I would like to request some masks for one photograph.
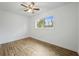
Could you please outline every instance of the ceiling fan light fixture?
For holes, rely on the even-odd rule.
[[[26,12],[32,12],[32,9],[30,9]]]
[[[36,6],[34,2],[29,3],[31,4],[24,5],[26,4],[21,4],[21,6],[25,7],[25,11],[24,9],[25,12],[35,13],[33,12],[41,10],[37,7]]]

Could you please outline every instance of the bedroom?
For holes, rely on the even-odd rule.
[[[28,4],[32,4],[27,2],[1,2],[0,3],[0,55],[4,56],[8,55],[9,56],[16,56],[18,55],[23,56],[21,55],[29,56],[27,55],[33,56],[31,55],[36,56],[61,56],[65,55],[65,56],[69,55],[73,56],[71,55],[75,55],[77,56],[79,52],[79,46],[78,42],[79,38],[78,36],[79,34],[78,29],[79,31],[78,24],[79,26],[78,21],[79,23],[78,19],[79,13],[78,11],[79,7],[79,3],[75,2],[34,2],[35,5],[38,6],[39,10],[38,10],[34,12],[33,13],[28,11],[24,11],[26,8],[20,4],[24,4],[25,6],[25,3]],[[50,16],[52,16],[53,21],[52,22],[53,26],[49,26],[51,23],[45,20],[45,21],[49,23],[46,23],[48,26],[45,25],[43,21],[39,23],[42,25],[38,26],[38,20],[40,21],[42,19],[46,19],[50,17],[51,18]],[[20,50],[21,52],[18,51]],[[15,51],[17,52],[14,52]]]

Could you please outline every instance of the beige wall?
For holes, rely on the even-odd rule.
[[[28,36],[28,17],[23,16],[15,13],[13,13],[6,11],[1,11],[0,9],[0,44],[5,43],[10,41],[14,41],[14,40],[23,38],[27,36]]]
[[[79,2],[78,4],[78,54],[79,52]]]
[[[78,50],[78,45],[77,30],[77,4],[75,3],[70,3],[70,4],[54,9],[53,8],[50,12],[49,10],[44,13],[41,13],[35,17],[32,18],[30,22],[31,26],[30,28],[31,28],[30,36],[34,37],[40,40],[49,42],[49,43],[57,45],[71,50],[76,51]],[[35,20],[36,20],[43,17],[48,16],[51,15],[55,17],[54,23],[55,25],[55,29],[36,29],[35,26]]]

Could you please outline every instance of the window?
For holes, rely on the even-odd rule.
[[[36,28],[52,28],[53,27],[53,23],[54,17],[52,16],[46,16],[46,17],[39,19],[36,23]]]

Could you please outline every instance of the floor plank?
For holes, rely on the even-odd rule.
[[[50,43],[40,41],[34,38],[33,38],[30,37],[26,38],[19,40],[7,43],[1,45],[0,51],[0,55],[3,56],[76,56],[79,55],[75,52],[67,49],[62,48],[52,44],[48,44]]]

